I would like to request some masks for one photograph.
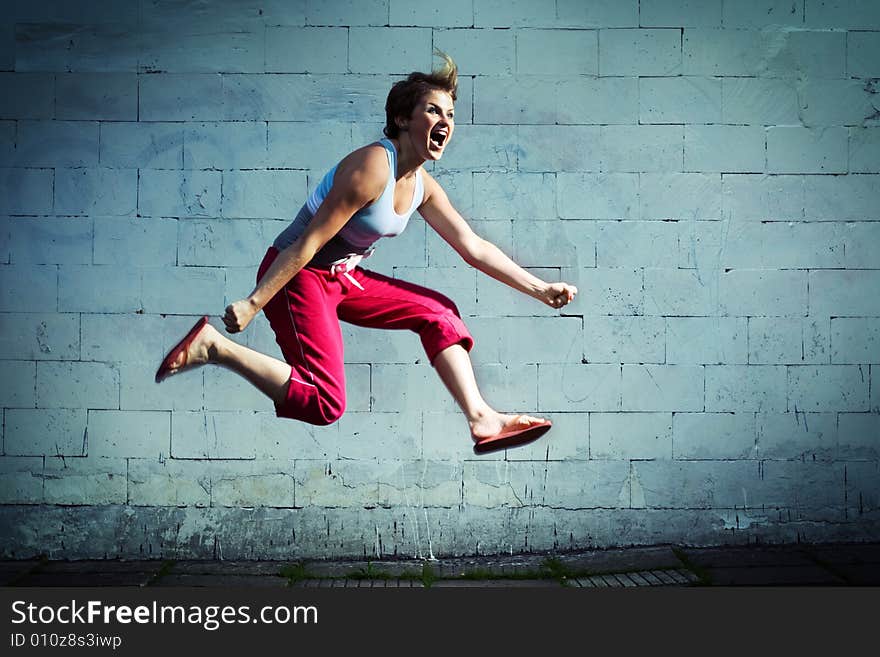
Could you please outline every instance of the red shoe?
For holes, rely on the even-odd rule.
[[[202,316],[190,330],[186,336],[167,354],[157,371],[155,377],[156,383],[159,383],[171,374],[170,368],[172,363],[177,359],[181,352],[185,354],[183,364],[177,369],[179,370],[186,366],[186,351],[202,328],[209,322],[209,316]]]
[[[473,448],[475,453],[480,454],[523,445],[531,442],[537,439],[547,432],[552,426],[552,421],[545,420],[521,429],[509,429],[492,436],[480,439],[474,439],[477,441]]]

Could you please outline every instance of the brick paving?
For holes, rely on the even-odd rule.
[[[285,587],[320,588],[507,587],[627,588],[709,586],[880,586],[880,543],[845,544],[709,547],[654,546],[569,553],[450,558],[430,561],[410,560],[273,562],[261,561],[130,561],[118,560],[54,561],[42,560],[0,561],[0,586],[53,587],[223,587],[276,588]]]

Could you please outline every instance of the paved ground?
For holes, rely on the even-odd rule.
[[[217,561],[54,561],[46,560],[0,561],[0,586],[54,586],[323,587],[578,587],[788,586],[880,586],[880,543],[767,546],[763,545],[705,548],[662,546],[552,554],[454,558],[427,561],[417,560],[268,562]]]

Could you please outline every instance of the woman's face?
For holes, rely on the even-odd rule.
[[[454,104],[450,95],[446,92],[438,90],[431,90],[421,98],[414,109],[406,128],[408,136],[418,155],[425,160],[439,160],[448,145],[454,130]]]

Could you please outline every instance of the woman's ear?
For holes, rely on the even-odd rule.
[[[408,121],[402,117],[398,117],[394,120],[399,130],[406,131],[408,126]]]

